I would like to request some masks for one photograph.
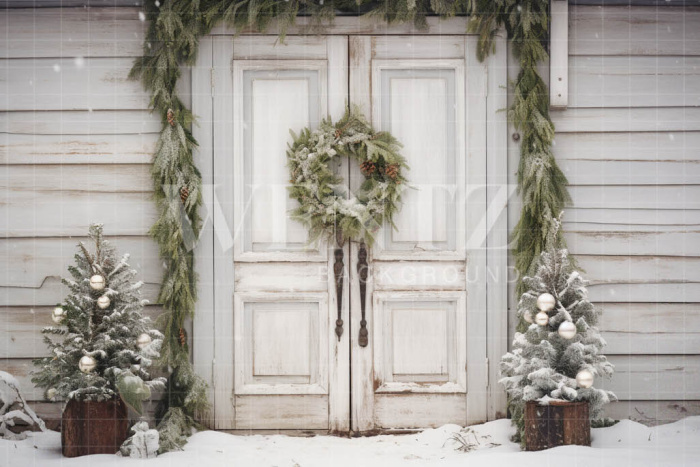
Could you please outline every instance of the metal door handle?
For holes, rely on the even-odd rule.
[[[344,254],[342,246],[335,249],[334,254],[335,261],[333,269],[334,271],[336,292],[337,310],[337,317],[335,331],[339,341],[343,333],[342,307],[343,289],[343,262]]]
[[[357,269],[359,280],[360,294],[361,316],[359,336],[358,342],[361,347],[366,347],[368,344],[368,334],[366,316],[366,288],[368,273],[368,266],[367,259],[368,253],[364,242],[362,242],[359,247]]]

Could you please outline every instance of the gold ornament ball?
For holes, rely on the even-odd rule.
[[[535,323],[540,326],[545,326],[549,323],[549,318],[548,314],[543,311],[540,312],[535,315]]]
[[[52,319],[56,324],[60,324],[65,318],[66,313],[64,309],[60,306],[58,306],[53,309],[52,314]]]
[[[110,299],[107,295],[103,295],[98,298],[97,302],[97,306],[101,309],[105,309],[109,307],[111,303]]]
[[[152,338],[146,333],[142,333],[137,339],[137,346],[141,349],[143,349],[147,347],[152,342]]]
[[[565,321],[560,324],[558,330],[558,334],[562,337],[566,339],[572,339],[576,335],[577,331],[576,327],[573,322],[569,321]]]
[[[79,370],[86,374],[92,372],[96,368],[97,364],[96,360],[92,357],[88,356],[83,356],[79,361]]]
[[[589,388],[593,386],[594,378],[593,374],[588,370],[582,370],[577,373],[576,378],[576,382],[579,387],[584,388]]]
[[[94,290],[101,290],[105,288],[105,280],[103,276],[99,275],[93,275],[90,279],[90,287]]]
[[[532,324],[533,322],[532,312],[529,310],[525,310],[527,311],[524,311],[522,316],[524,321],[525,321],[528,323]]]
[[[546,293],[542,293],[537,299],[537,308],[542,311],[546,312],[550,311],[554,308],[556,304],[556,300],[552,294]]]

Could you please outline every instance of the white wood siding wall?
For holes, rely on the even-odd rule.
[[[555,153],[570,179],[574,205],[565,216],[569,243],[592,281],[591,297],[604,307],[602,325],[617,372],[610,386],[623,400],[610,408],[609,415],[651,422],[671,420],[700,412],[700,138],[700,9],[685,8],[570,6],[569,109],[552,113],[557,127]],[[50,322],[50,308],[65,295],[58,280],[71,262],[76,241],[84,235],[90,222],[101,221],[122,251],[129,251],[146,284],[145,295],[154,302],[161,274],[156,245],[145,235],[155,216],[148,168],[159,130],[159,119],[147,111],[148,98],[139,83],[126,80],[133,58],[140,54],[145,27],[136,8],[13,9],[0,13],[0,159],[2,164],[0,216],[5,234],[0,239],[5,266],[0,269],[0,368],[16,374],[41,415],[54,417],[59,413],[56,404],[47,404],[29,382],[31,359],[44,353],[39,330]],[[519,148],[509,135],[509,167],[517,167]],[[508,224],[514,226],[519,212],[519,200],[512,199]],[[508,73],[516,73],[515,63],[511,60]],[[158,306],[152,306],[148,313],[157,314]]]
[[[591,283],[590,296],[603,310],[601,325],[604,337],[608,342],[606,353],[617,368],[613,380],[603,386],[613,389],[622,401],[611,405],[607,413],[614,418],[631,418],[650,423],[664,422],[700,412],[700,245],[700,8],[569,6],[569,109],[551,112],[556,126],[555,156],[569,179],[573,204],[564,217],[568,243]],[[511,141],[511,163],[516,163],[518,147]],[[511,221],[515,220],[518,212],[512,211]]]
[[[145,282],[145,296],[154,304],[162,274],[157,247],[146,235],[155,217],[149,168],[160,125],[158,117],[148,112],[148,97],[138,82],[127,81],[127,76],[134,58],[140,54],[146,25],[140,21],[137,8],[9,9],[0,13],[0,148],[0,161],[3,173],[0,177],[0,221],[4,233],[0,239],[0,255],[3,259],[0,271],[0,369],[16,374],[27,399],[33,401],[40,415],[54,419],[60,412],[60,405],[43,402],[43,391],[34,388],[30,380],[31,358],[46,355],[39,329],[51,324],[50,311],[66,295],[58,277],[67,275],[66,267],[71,264],[77,241],[85,236],[90,222],[103,222],[107,233],[121,252],[131,252],[131,262]],[[159,307],[149,306],[147,312],[154,317]]]

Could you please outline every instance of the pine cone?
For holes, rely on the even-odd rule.
[[[340,139],[342,133],[341,133],[340,129],[336,129],[335,132],[335,137],[336,139]]]
[[[186,346],[187,340],[185,330],[182,328],[180,328],[179,331],[179,341],[181,346],[184,347]]]
[[[392,164],[387,166],[385,171],[386,175],[392,179],[396,179],[398,177],[399,167],[398,165]]]
[[[172,109],[168,109],[167,114],[167,120],[170,125],[173,126],[175,125],[175,115],[173,110]]]
[[[180,196],[182,203],[185,203],[187,200],[189,196],[189,191],[187,187],[186,186],[182,186],[180,190]]]
[[[371,175],[372,174],[376,171],[376,164],[371,161],[365,161],[361,163],[360,168],[363,174],[367,176]]]

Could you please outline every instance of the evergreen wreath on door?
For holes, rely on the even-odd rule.
[[[334,125],[330,119],[324,119],[316,131],[305,127],[298,136],[290,130],[294,140],[287,151],[288,165],[290,172],[290,197],[298,201],[300,205],[292,213],[292,217],[307,227],[310,233],[310,242],[320,238],[335,239],[360,241],[372,245],[376,231],[387,221],[393,225],[392,218],[400,207],[401,195],[406,186],[402,170],[408,168],[405,159],[399,152],[401,145],[389,132],[375,132],[357,108],[348,108],[342,118]],[[345,156],[358,162],[365,179],[358,193],[349,195],[341,177],[333,173],[329,163],[339,156]]]

